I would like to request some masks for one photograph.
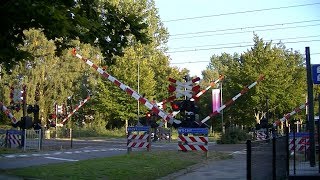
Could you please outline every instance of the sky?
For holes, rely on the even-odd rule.
[[[242,54],[252,47],[254,33],[267,42],[271,41],[275,43],[280,41],[284,43],[287,49],[292,49],[298,51],[302,54],[305,54],[305,47],[310,47],[311,60],[311,64],[320,64],[320,1],[316,0],[221,0],[155,0],[156,7],[158,10],[160,18],[169,33],[168,48],[167,54],[170,58],[170,65],[191,70],[189,75],[194,76],[202,77],[201,73],[209,65],[210,59],[213,55],[220,55],[225,52],[231,54],[237,53]]]

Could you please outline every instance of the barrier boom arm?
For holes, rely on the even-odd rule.
[[[275,120],[274,126],[277,126],[281,123],[279,122],[283,122],[288,119],[295,114],[299,112],[303,109],[306,108],[307,104],[308,106],[308,103],[304,103],[306,104],[303,104],[296,108],[291,112],[287,114],[283,117],[280,119],[276,121]]]
[[[80,107],[82,107],[90,98],[90,96],[89,96],[81,102],[74,110],[73,108],[73,111],[67,115],[68,116],[64,118],[62,122],[62,124],[66,124],[65,123],[74,113],[80,109]]]
[[[75,49],[73,49],[72,54],[85,62],[86,64],[90,66],[98,72],[100,73],[100,75],[112,82],[122,90],[124,91],[132,97],[140,102],[140,103],[145,105],[148,109],[153,111],[154,112],[163,119],[163,122],[167,122],[168,121],[172,125],[174,121],[176,124],[180,124],[182,122],[181,121],[174,119],[174,118],[151,103],[145,98],[143,97],[135,91],[128,86],[124,84],[118,80],[114,77],[109,74],[101,68],[94,64],[89,60],[83,57],[77,53]]]
[[[217,110],[212,113],[201,121],[199,124],[200,125],[204,123],[210,119],[212,117],[218,114],[225,108],[230,106],[241,96],[246,93],[253,87],[258,84],[258,83],[264,79],[264,75],[261,75],[258,80],[251,84],[252,85],[247,86],[243,89],[242,89],[240,93],[239,93],[222,106]]]
[[[225,76],[221,75],[218,77],[220,78],[215,81],[210,83],[210,85],[203,90],[201,91],[192,98],[190,99],[192,100],[196,100],[203,94],[211,88],[215,86],[218,82],[224,78],[224,77]]]
[[[1,109],[7,116],[8,117],[10,118],[13,124],[16,124],[17,122],[16,118],[12,115],[9,109],[5,106],[4,106],[2,102],[0,102],[0,107]]]

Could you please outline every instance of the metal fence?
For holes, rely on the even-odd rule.
[[[23,130],[23,148],[24,151],[29,150],[36,150],[40,151],[41,150],[41,146],[42,138],[43,137],[41,129],[37,130],[29,129],[31,130]]]
[[[273,137],[272,140],[255,141],[247,140],[247,179],[261,180],[265,180],[286,179],[288,176],[288,163],[287,159],[288,155],[287,146],[287,136],[282,136],[280,137]]]

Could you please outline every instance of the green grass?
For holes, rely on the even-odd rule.
[[[200,163],[209,160],[226,159],[232,157],[229,155],[217,152],[210,152],[208,159],[206,159],[203,152],[190,152],[168,151],[155,151],[149,152],[143,151],[145,152],[131,152],[130,154],[105,158],[88,160],[70,163],[66,163],[54,164],[17,169],[0,171],[0,173],[18,176],[25,178],[48,179],[126,179],[156,179],[170,174],[194,164]]]
[[[19,153],[24,152],[20,149],[16,148],[9,148],[1,147],[0,150],[0,155],[4,154],[8,154]]]

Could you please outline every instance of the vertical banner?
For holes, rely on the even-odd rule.
[[[221,104],[220,93],[220,89],[212,89],[212,112],[214,112],[220,108]]]

